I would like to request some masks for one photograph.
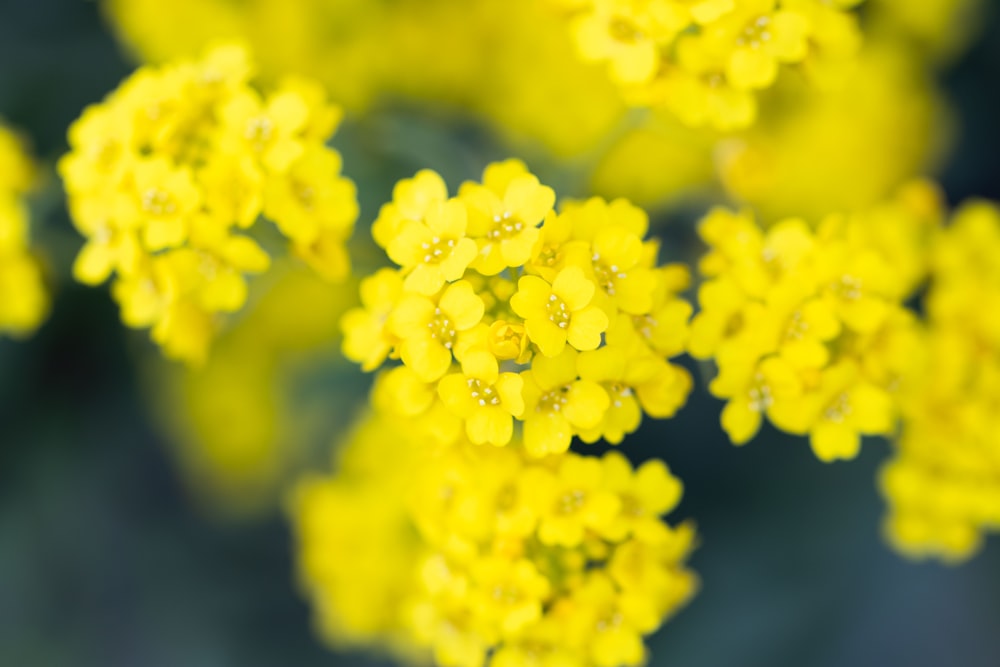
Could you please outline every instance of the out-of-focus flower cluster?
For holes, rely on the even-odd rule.
[[[587,61],[607,63],[612,76],[634,104],[666,107],[686,124],[729,130],[750,126],[757,117],[755,92],[775,85],[782,67],[794,65],[815,79],[839,78],[860,47],[861,33],[851,9],[862,0],[650,0],[548,0],[552,4],[569,9],[569,19],[578,52]]]
[[[252,66],[244,49],[231,45],[214,49],[201,60],[140,69],[102,103],[88,108],[69,131],[71,151],[60,163],[73,221],[86,240],[73,269],[78,280],[93,286],[113,277],[112,292],[127,326],[152,329],[152,336],[168,356],[201,363],[218,325],[219,314],[237,312],[247,301],[246,275],[267,271],[271,257],[250,233],[259,231],[261,216],[275,223],[279,232],[290,241],[293,252],[330,280],[344,279],[350,269],[344,245],[358,214],[354,185],[340,175],[340,154],[324,145],[339,121],[340,111],[326,103],[321,88],[306,80],[288,79],[266,95],[251,86]]]
[[[694,593],[698,580],[683,564],[693,546],[694,532],[690,523],[672,527],[660,519],[681,497],[681,484],[660,461],[650,461],[635,469],[616,451],[599,459],[564,453],[537,461],[518,447],[482,448],[465,441],[437,452],[430,451],[406,420],[376,412],[361,424],[342,449],[336,476],[303,481],[291,506],[300,548],[300,577],[317,610],[323,632],[335,645],[389,645],[409,656],[432,653],[436,664],[452,667],[509,666],[531,664],[608,667],[643,664],[647,654],[642,641]]]
[[[354,402],[344,399],[356,392],[343,375],[357,370],[339,354],[340,319],[346,310],[357,305],[356,282],[332,285],[292,259],[278,259],[254,287],[258,296],[241,312],[241,316],[217,338],[207,361],[197,368],[156,361],[147,365],[146,388],[182,470],[187,487],[204,510],[231,516],[253,516],[273,510],[289,481],[316,458],[316,443],[321,443],[353,413]]]
[[[891,541],[906,554],[961,560],[969,557],[980,547],[984,534],[1000,530],[1000,207],[993,203],[972,202],[959,209],[949,226],[938,232],[931,247],[930,286],[924,300],[927,323],[925,350],[913,363],[923,370],[903,400],[903,423],[895,458],[882,470],[882,488],[891,506],[886,528]]]
[[[899,415],[899,392],[915,371],[914,356],[922,347],[918,319],[903,306],[925,278],[927,245],[943,214],[935,187],[918,181],[902,189],[895,199],[865,212],[827,217],[814,230],[802,219],[787,219],[763,230],[749,213],[717,209],[702,221],[698,230],[710,249],[699,264],[706,281],[699,288],[700,311],[692,323],[689,350],[694,357],[714,360],[719,372],[709,386],[713,394],[727,400],[721,422],[734,443],[741,444],[754,437],[764,416],[785,432],[809,435],[813,450],[821,460],[853,458],[858,452],[862,435],[892,435]]]
[[[396,185],[393,201],[383,207],[372,228],[373,236],[399,268],[382,270],[361,282],[362,307],[344,316],[344,353],[368,371],[376,369],[388,358],[401,359],[375,399],[387,409],[415,419],[433,440],[449,444],[465,434],[472,442],[504,446],[514,438],[514,422],[523,423],[525,448],[533,457],[566,451],[574,435],[589,443],[601,438],[616,444],[639,426],[643,411],[655,417],[670,417],[685,401],[692,382],[687,371],[666,361],[683,351],[691,305],[676,295],[688,284],[688,271],[680,266],[657,267],[658,242],[644,240],[648,224],[646,213],[623,200],[609,202],[596,198],[554,211],[555,194],[515,160],[487,166],[482,183],[464,183],[456,197],[449,197],[443,180],[429,170]]]
[[[49,306],[49,295],[43,279],[41,265],[30,249],[30,217],[26,196],[33,188],[36,178],[35,169],[19,137],[6,127],[0,124],[0,334],[5,333],[15,336],[23,336],[32,332],[46,316]]]

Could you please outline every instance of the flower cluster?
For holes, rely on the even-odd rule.
[[[980,546],[984,533],[1000,530],[1000,206],[977,202],[964,205],[956,214],[951,224],[940,232],[931,250],[931,284],[924,301],[927,320],[925,351],[922,357],[922,373],[904,400],[902,429],[895,458],[882,470],[881,485],[891,510],[886,525],[890,540],[903,552],[915,556],[934,556],[949,560],[962,560],[972,555]]]
[[[722,413],[722,425],[734,443],[743,444],[755,436],[765,415],[775,426],[790,433],[808,435],[815,454],[824,461],[853,458],[860,448],[860,435],[891,435],[897,423],[900,387],[908,385],[922,343],[917,318],[902,306],[926,276],[926,246],[941,217],[941,205],[935,187],[920,181],[903,188],[894,200],[859,214],[827,216],[814,232],[802,219],[787,219],[764,231],[749,214],[716,209],[701,222],[699,232],[710,249],[699,265],[706,279],[699,291],[700,311],[692,321],[689,351],[697,358],[714,360],[719,372],[710,385],[711,393],[728,401]]]
[[[783,66],[797,66],[824,79],[854,56],[861,42],[855,15],[849,11],[859,0],[609,0],[549,0],[553,4],[569,9],[571,26],[579,55],[589,62],[607,62],[612,78],[624,87],[627,96],[638,105],[666,107],[686,124],[728,130],[750,126],[756,118],[755,92],[773,86]]]
[[[0,332],[22,337],[32,332],[46,315],[49,307],[49,298],[43,279],[40,265],[29,249],[29,214],[24,197],[33,187],[35,179],[34,168],[17,136],[0,124]]]
[[[114,276],[112,291],[127,326],[152,329],[152,336],[168,356],[195,362],[203,360],[221,314],[240,310],[247,298],[246,274],[265,272],[271,262],[268,253],[249,235],[262,216],[274,222],[298,255],[328,279],[341,279],[350,271],[344,245],[358,214],[354,185],[340,175],[340,154],[324,145],[339,121],[339,110],[324,103],[322,89],[306,80],[290,79],[264,97],[251,83],[251,65],[243,48],[228,45],[211,51],[201,60],[140,69],[102,103],[88,108],[68,132],[72,151],[59,163],[74,223],[87,240],[73,268],[78,281],[94,285]]]
[[[438,443],[453,443],[464,433],[475,444],[506,445],[515,436],[514,423],[523,423],[524,445],[533,457],[566,451],[573,437],[617,443],[639,426],[643,411],[655,417],[670,417],[685,401],[692,382],[687,371],[666,361],[683,350],[691,306],[676,295],[688,282],[687,270],[677,266],[657,267],[658,243],[643,240],[649,223],[645,214],[622,199],[608,203],[598,198],[553,210],[555,195],[515,160],[489,165],[481,183],[465,183],[456,197],[449,198],[443,180],[428,170],[396,185],[393,202],[384,206],[371,231],[399,268],[381,270],[361,283],[362,307],[348,313],[343,320],[345,355],[373,371],[388,358],[401,358],[402,365],[390,370],[382,404],[401,415],[415,418]]]
[[[508,666],[531,664],[607,667],[642,664],[646,656],[643,639],[694,594],[698,580],[683,564],[693,546],[694,532],[690,523],[672,527],[659,519],[679,501],[682,486],[661,461],[649,461],[634,470],[625,457],[614,451],[599,459],[566,453],[535,461],[518,447],[484,448],[465,443],[431,454],[403,421],[375,413],[344,448],[337,478],[309,480],[299,487],[293,507],[301,554],[300,572],[329,638],[339,644],[388,640],[411,651],[430,650],[436,663],[448,667]]]

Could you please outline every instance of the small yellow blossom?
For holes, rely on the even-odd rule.
[[[507,445],[513,434],[513,418],[521,416],[524,410],[524,403],[522,395],[523,379],[515,373],[500,373],[496,359],[486,351],[474,351],[463,356],[461,372],[450,374],[441,379],[438,390],[441,398],[449,409],[465,421],[467,435],[472,442],[478,444],[489,443],[499,446]]]
[[[462,334],[479,324],[484,314],[484,304],[468,281],[458,281],[445,288],[437,301],[415,294],[406,294],[395,304],[389,324],[391,331],[400,342],[399,349],[402,362],[411,368],[426,382],[433,382],[441,378],[450,368],[452,361],[452,351]]]
[[[598,347],[601,341],[601,334],[607,329],[608,319],[602,310],[591,304],[595,290],[595,284],[585,277],[582,270],[576,267],[567,267],[558,274],[551,285],[542,279],[532,276],[524,276],[519,280],[518,291],[511,299],[511,308],[524,319],[529,337],[537,343],[544,356],[555,356],[561,353],[567,342],[578,350],[592,350]]]

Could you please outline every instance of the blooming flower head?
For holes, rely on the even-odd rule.
[[[691,524],[670,525],[661,518],[679,501],[681,486],[662,462],[648,462],[636,469],[618,453],[595,459],[564,452],[538,461],[516,447],[481,448],[464,441],[434,453],[422,446],[410,420],[376,412],[365,418],[340,451],[334,476],[308,479],[297,487],[291,506],[297,540],[300,577],[327,639],[336,645],[386,643],[413,652],[428,652],[442,665],[522,664],[521,659],[596,667],[638,664],[645,655],[644,639],[694,594],[698,581],[684,563],[695,544]]]
[[[263,217],[270,219],[290,242],[291,251],[327,279],[340,281],[350,270],[344,246],[358,212],[353,184],[340,176],[341,156],[323,145],[340,114],[326,104],[314,84],[292,79],[272,91],[261,91],[251,85],[252,65],[242,47],[223,46],[209,52],[199,61],[179,61],[163,67],[142,67],[103,102],[86,110],[69,131],[71,152],[59,162],[74,223],[86,239],[73,269],[78,280],[95,285],[113,278],[112,292],[122,308],[123,320],[131,326],[152,327],[152,336],[168,356],[196,363],[204,359],[222,313],[238,311],[248,299],[246,275],[267,271],[270,255],[255,241],[256,223]]]
[[[515,159],[487,166],[481,183],[465,183],[456,197],[448,198],[440,176],[425,170],[395,186],[394,201],[383,206],[372,233],[400,268],[376,274],[402,289],[381,291],[386,300],[363,297],[363,306],[344,317],[344,353],[370,371],[387,359],[399,359],[410,372],[406,384],[392,384],[407,397],[386,402],[406,405],[405,414],[446,439],[462,431],[472,442],[505,445],[523,432],[522,445],[535,457],[565,451],[576,435],[591,443],[603,437],[615,443],[638,427],[643,410],[657,417],[671,416],[684,402],[691,385],[687,372],[666,360],[682,351],[691,307],[677,295],[687,286],[687,272],[679,267],[656,267],[657,242],[643,240],[649,224],[645,213],[622,199],[610,202],[596,198],[553,211],[554,194]],[[601,366],[583,357],[613,344],[621,367],[586,374]],[[622,396],[628,398],[627,417],[619,416]],[[424,382],[425,390],[415,389],[410,380]],[[462,427],[456,431],[450,425],[456,418]]]
[[[924,206],[927,200],[913,198],[913,185],[903,188],[896,199],[867,211],[826,217],[813,231],[803,220],[789,219],[762,230],[749,215],[716,210],[704,219],[699,230],[709,249],[699,268],[708,279],[700,288],[701,311],[694,319],[688,348],[695,357],[714,359],[719,372],[709,386],[713,394],[728,401],[722,412],[722,425],[734,443],[741,444],[753,439],[765,416],[781,430],[809,436],[813,450],[822,461],[855,458],[863,435],[891,435],[900,413],[899,388],[906,364],[892,348],[907,349],[914,337],[912,320],[903,305],[919,284],[927,263],[920,261],[933,229]]]

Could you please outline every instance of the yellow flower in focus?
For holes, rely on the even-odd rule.
[[[530,371],[523,372],[525,405],[524,420],[524,445],[529,454],[539,457],[552,453],[561,453],[568,450],[574,433],[592,430],[601,422],[610,404],[610,399],[604,389],[595,382],[579,379],[577,367],[577,352],[567,348],[555,358],[542,357],[535,360]]]
[[[532,276],[523,276],[518,283],[518,291],[511,299],[511,308],[524,319],[527,332],[530,338],[537,343],[543,355],[551,357],[559,355],[568,343],[579,351],[592,350],[598,347],[601,341],[601,334],[607,329],[608,319],[602,310],[591,304],[595,290],[594,283],[585,277],[582,270],[576,267],[567,267],[558,274],[551,285],[542,279]]]
[[[485,275],[495,275],[506,268],[523,265],[529,260],[540,233],[537,227],[551,210],[555,200],[555,194],[551,189],[540,184],[535,176],[525,174],[511,179],[500,192],[495,191],[487,185],[468,184],[461,189],[460,198],[468,207],[470,235],[479,238],[479,253],[472,266]]]
[[[395,304],[389,323],[390,329],[399,342],[400,355],[404,364],[411,368],[426,382],[433,382],[441,378],[451,367],[453,350],[461,335],[479,324],[484,314],[484,304],[468,281],[458,281],[445,288],[437,301],[415,294],[406,294]]]
[[[480,183],[465,183],[451,199],[441,176],[426,170],[395,185],[392,202],[383,206],[371,232],[399,268],[384,269],[362,283],[362,306],[344,317],[344,354],[370,372],[391,358],[404,366],[390,369],[376,382],[373,400],[384,410],[410,420],[432,449],[454,445],[462,432],[473,442],[504,446],[520,435],[528,454],[538,458],[567,451],[575,435],[589,444],[603,438],[615,444],[639,427],[643,412],[657,418],[671,417],[684,403],[692,385],[690,374],[667,360],[683,351],[692,307],[679,295],[689,284],[689,270],[679,265],[656,267],[659,243],[644,240],[649,225],[646,213],[624,200],[569,202],[558,212],[551,210],[555,192],[539,183],[520,160],[508,160],[486,166]]]
[[[507,445],[513,435],[513,418],[521,415],[525,409],[522,395],[523,379],[515,373],[500,373],[496,359],[486,351],[472,351],[462,357],[462,372],[450,374],[441,379],[438,389],[441,399],[452,412],[463,419],[468,437],[474,444],[488,443],[499,446]]]
[[[427,295],[435,294],[446,282],[458,281],[479,252],[475,241],[465,236],[467,221],[467,209],[460,202],[450,201],[429,208],[423,221],[406,220],[387,247],[387,255],[409,273],[404,284],[408,290]]]

